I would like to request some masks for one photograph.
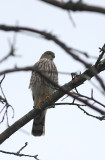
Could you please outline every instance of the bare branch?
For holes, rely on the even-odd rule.
[[[0,64],[1,63],[7,59],[11,56],[10,53],[8,54],[0,60]]]
[[[72,93],[79,97],[85,98],[86,100],[90,100],[99,105],[105,108],[105,104],[103,104],[97,100],[93,97],[93,89],[91,92],[91,97],[89,97],[85,95],[78,93],[74,93],[74,92]]]
[[[79,106],[86,106],[86,105],[75,103],[70,103],[66,102],[64,103],[54,103],[54,105],[73,105],[76,106],[74,105]]]
[[[64,2],[55,0],[39,0],[45,2],[52,5],[60,8],[65,10],[78,11],[82,11],[95,12],[103,14],[105,14],[105,8],[100,7],[96,6],[88,5],[84,3],[83,2],[78,0],[78,2],[74,2],[70,0],[68,2]]]
[[[0,30],[7,31],[24,32],[22,31],[35,33],[38,34],[45,38],[45,39],[54,41],[57,45],[61,47],[65,52],[72,56],[72,58],[73,58],[78,61],[85,65],[87,68],[91,66],[92,65],[88,63],[82,59],[77,55],[76,56],[75,52],[80,52],[78,53],[82,52],[77,50],[78,49],[74,49],[68,46],[57,38],[57,36],[53,35],[50,33],[48,33],[44,31],[42,31],[35,29],[24,27],[12,26],[0,25]]]
[[[28,142],[25,142],[25,145],[22,147],[21,147],[17,153],[17,154],[21,154],[20,153],[28,144]]]
[[[9,41],[10,49],[9,53],[0,60],[0,64],[6,60],[10,57],[12,56],[16,56],[15,53],[15,49],[16,51],[15,46],[16,40],[16,36],[14,34],[13,40],[13,44],[10,43],[10,39]]]
[[[75,26],[76,28],[76,25],[71,15],[70,11],[68,11],[68,15],[71,22],[74,28]]]
[[[1,109],[0,114],[4,111],[3,115],[1,120],[0,123],[2,123],[4,120],[6,116],[6,120],[7,120],[7,126],[9,126],[9,120],[8,120],[8,108],[11,108],[12,109],[12,112],[13,112],[12,119],[14,117],[14,108],[8,102],[1,85],[5,77],[5,75],[3,76],[3,78],[1,79],[1,81],[0,81],[0,89],[1,89],[1,93],[2,93],[3,97],[2,96],[0,96],[0,101],[2,104],[5,104],[2,109]],[[5,111],[4,110],[5,110]]]
[[[87,115],[93,118],[100,120],[100,121],[105,120],[105,116],[95,116],[89,113],[81,107],[80,106],[76,106],[81,110]]]
[[[104,120],[105,120],[105,116],[95,116],[89,113],[84,109],[83,110],[82,106],[87,106],[85,105],[76,103],[72,102],[73,103],[64,102],[66,103],[54,103],[54,105],[72,105],[76,106],[81,110],[88,116],[93,117],[91,118],[95,118],[101,121]]]
[[[38,157],[38,155],[32,155],[34,156],[30,155],[22,154],[18,154],[14,152],[9,152],[1,150],[0,151],[2,153],[13,155],[20,157],[28,157],[33,158],[37,160],[40,160],[36,157]]]
[[[14,152],[9,152],[1,150],[0,151],[2,153],[13,155],[20,157],[29,157],[33,158],[37,160],[40,160],[36,157],[38,157],[38,155],[33,155],[21,154],[20,151],[24,149],[28,144],[27,141],[24,146],[17,152],[16,153]]]

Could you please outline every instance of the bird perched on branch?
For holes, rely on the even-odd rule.
[[[41,75],[34,71],[32,71],[32,75],[31,76],[29,88],[31,88],[32,92],[32,94],[34,102],[34,106],[40,106],[40,103],[46,99],[46,97],[47,97],[54,93],[55,89],[56,90],[54,86]],[[55,59],[55,55],[54,53],[50,51],[46,51],[46,52],[42,54],[39,61],[34,65],[35,67],[36,68],[44,74],[49,80],[54,81],[57,85],[58,83],[58,74],[57,69],[53,61],[54,57]],[[44,134],[45,132],[45,120],[46,110],[44,111],[42,111],[40,115],[34,118],[32,130],[32,134],[35,136],[40,136]]]

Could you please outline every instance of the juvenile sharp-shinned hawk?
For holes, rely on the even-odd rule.
[[[34,102],[34,106],[35,106],[41,101],[45,100],[46,96],[48,96],[52,94],[56,90],[53,85],[44,79],[45,78],[39,75],[39,74],[34,71],[32,71],[32,74],[30,82],[29,88],[31,88]],[[34,65],[38,70],[42,71],[43,74],[53,81],[58,84],[58,74],[57,69],[53,61],[54,57],[55,59],[55,55],[54,53],[50,51],[45,51],[47,52],[43,53],[39,61]],[[40,136],[44,134],[45,132],[45,120],[46,110],[42,112],[41,115],[38,116],[34,118],[32,130],[32,134],[35,136]]]

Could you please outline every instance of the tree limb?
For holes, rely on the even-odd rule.
[[[78,11],[82,11],[95,12],[103,14],[105,14],[105,8],[100,7],[96,6],[89,5],[82,2],[83,1],[78,0],[78,2],[74,2],[70,0],[67,2],[60,1],[54,0],[39,0],[49,4],[60,8],[65,10]]]
[[[41,75],[41,76],[43,75],[45,79],[54,85],[55,86],[60,88],[51,96],[51,101],[48,99],[47,99],[40,104],[41,109],[40,109],[36,107],[36,108],[32,110],[21,118],[8,128],[2,133],[0,135],[0,144],[2,143],[14,133],[19,129],[29,122],[31,120],[36,116],[42,112],[40,111],[46,110],[44,109],[50,108],[47,106],[50,106],[59,99],[66,94],[67,94],[72,97],[82,102],[92,109],[98,112],[103,115],[105,115],[105,111],[94,106],[89,103],[89,102],[78,97],[69,92],[71,90],[79,86],[84,83],[87,79],[87,77],[90,77],[90,79],[94,76],[94,72],[92,72],[95,66],[93,65],[92,67],[84,72],[80,75],[76,77],[71,81],[68,83],[67,83],[61,87],[56,84],[45,77],[43,73],[42,75],[41,74],[38,70],[37,72]],[[105,70],[105,58],[104,60],[100,62],[97,66],[97,74],[104,70]],[[28,68],[16,69],[19,71],[34,70],[35,72],[35,69],[28,67],[30,68],[26,67]],[[9,73],[17,70],[15,69],[13,70],[9,70],[5,71],[5,73]],[[2,73],[3,75],[3,72]]]
[[[79,53],[82,52],[77,50],[77,49],[72,48],[68,46],[63,42],[57,38],[57,36],[50,34],[52,33],[47,33],[47,32],[31,28],[25,27],[11,26],[4,25],[0,25],[0,30],[7,31],[22,32],[28,32],[40,35],[46,39],[48,40],[52,40],[54,42],[59,46],[67,53],[71,56],[76,60],[80,62],[88,68],[89,66],[90,68],[90,64],[85,61],[79,57],[79,56],[75,54],[75,52]]]

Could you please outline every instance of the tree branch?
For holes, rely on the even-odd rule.
[[[103,14],[105,14],[105,8],[100,7],[96,6],[88,5],[84,3],[83,2],[78,0],[78,2],[74,2],[70,0],[67,2],[60,1],[54,0],[39,0],[49,4],[60,8],[65,10],[78,11],[82,11],[95,12]]]
[[[3,90],[1,85],[4,80],[5,76],[5,73],[4,75],[0,82],[0,89],[3,96],[3,98],[0,94],[0,103],[2,103],[4,105],[0,111],[0,114],[4,111],[2,118],[0,122],[0,125],[4,120],[6,116],[7,124],[8,128],[9,127],[8,114],[8,108],[11,108],[13,113],[12,118],[14,117],[14,109],[8,102]]]
[[[105,116],[95,116],[89,113],[81,107],[78,105],[78,108],[81,110],[87,115],[93,118],[100,120],[100,121],[105,120]]]
[[[40,160],[36,157],[38,157],[38,155],[32,155],[20,154],[13,152],[9,152],[1,150],[0,151],[1,153],[13,155],[20,157],[28,157],[33,158],[37,160]]]
[[[78,61],[85,65],[87,68],[91,66],[91,65],[82,59],[77,55],[76,56],[75,52],[80,53],[81,51],[76,50],[78,49],[74,49],[68,46],[57,38],[57,36],[53,35],[50,33],[44,32],[46,31],[41,31],[36,29],[25,27],[12,26],[0,25],[0,30],[7,31],[22,32],[24,31],[27,32],[38,34],[42,36],[43,37],[48,40],[52,40],[54,42],[59,46],[67,53],[73,58]]]
[[[37,71],[31,67],[23,68],[19,69],[9,70],[5,71],[5,73],[9,73],[15,71],[20,71],[33,70],[37,72],[38,72],[38,74],[42,76],[48,81],[54,85],[54,87],[60,88],[51,96],[51,101],[48,99],[47,99],[40,104],[41,109],[40,110],[37,106],[36,108],[32,110],[24,116],[17,121],[2,133],[0,135],[0,144],[2,143],[14,133],[19,129],[29,122],[31,120],[36,116],[41,113],[41,111],[45,110],[46,109],[59,99],[66,94],[67,94],[72,97],[76,99],[81,102],[82,102],[92,109],[98,112],[103,115],[105,115],[105,111],[96,107],[92,105],[86,100],[84,100],[76,96],[69,92],[71,90],[79,86],[84,83],[87,79],[87,77],[90,77],[90,79],[94,76],[94,72],[92,72],[95,66],[93,65],[92,67],[84,72],[80,75],[75,77],[73,80],[68,83],[67,83],[61,87],[56,84],[50,80],[43,74],[39,71],[37,69]],[[97,74],[104,70],[105,70],[105,58],[104,60],[100,62],[97,66]],[[3,72],[2,73],[3,75]]]
[[[33,155],[21,154],[20,151],[21,151],[28,145],[27,141],[23,147],[20,148],[22,149],[19,149],[19,151],[15,153],[16,152],[9,152],[1,150],[0,151],[2,153],[13,155],[21,157],[25,156],[23,157],[29,157],[33,158],[37,160],[40,160],[36,157],[38,157],[38,155]]]
[[[82,107],[87,105],[84,105],[72,102],[73,103],[64,102],[66,103],[54,103],[54,105],[71,105],[76,106],[88,116],[89,116],[96,119],[101,120],[99,121],[105,120],[105,116],[95,116],[87,112],[86,110],[82,108]]]

